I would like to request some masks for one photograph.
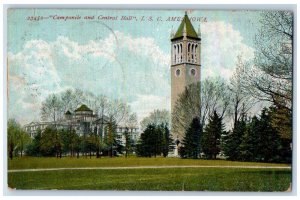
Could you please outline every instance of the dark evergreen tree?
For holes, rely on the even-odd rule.
[[[31,156],[41,156],[40,145],[41,147],[41,138],[42,134],[40,133],[42,132],[41,129],[38,129],[35,136],[34,137],[33,141],[28,145],[25,151],[26,155]]]
[[[164,124],[163,123],[162,128],[164,132],[163,131],[162,146],[162,153],[164,157],[167,157],[169,152],[170,151],[174,148],[172,143],[173,139],[171,137],[169,129],[167,124]]]
[[[60,133],[61,133],[61,137],[63,145],[62,152],[65,154],[69,154],[67,153],[71,154],[71,131],[61,130]]]
[[[115,156],[118,154],[122,154],[124,147],[121,142],[119,138],[119,137],[116,132],[117,126],[116,122],[113,120],[111,120],[108,124],[105,136],[104,141],[108,148],[104,149],[110,157]]]
[[[149,157],[153,156],[155,149],[155,143],[154,139],[155,133],[155,127],[153,124],[149,124],[142,134],[141,135],[140,139],[137,145],[137,154],[138,156]]]
[[[246,161],[270,162],[284,162],[285,159],[282,153],[283,141],[279,134],[277,129],[272,126],[272,120],[270,115],[270,111],[264,107],[260,116],[260,119],[253,117],[253,118],[247,129],[247,131],[240,146],[241,152],[241,158]]]
[[[179,153],[182,158],[193,158],[195,159],[200,157],[200,134],[201,128],[199,118],[195,117],[192,121],[189,128],[186,130],[185,135],[182,142],[182,146],[179,149]]]
[[[260,118],[260,123],[258,135],[259,139],[258,148],[258,161],[270,162],[275,161],[279,159],[279,154],[280,138],[278,132],[273,128],[271,124],[271,120],[270,116],[268,112],[268,109],[264,108],[262,111]]]
[[[271,118],[271,124],[273,128],[275,128],[278,133],[279,134],[281,143],[279,148],[279,152],[280,162],[286,162],[290,163],[292,159],[292,153],[291,149],[292,139],[292,112],[288,109],[282,106],[278,105],[270,107],[269,114]]]
[[[169,151],[172,147],[172,140],[170,136],[168,127],[164,124],[157,125],[153,124],[149,124],[142,134],[138,143],[136,146],[137,155],[139,156],[148,157],[154,156],[155,157],[158,155],[162,155],[165,157],[167,156]]]
[[[251,121],[247,126],[246,131],[242,139],[242,141],[239,148],[240,150],[240,160],[245,161],[256,161],[256,156],[258,153],[257,144],[258,146],[259,139],[257,135],[257,134],[259,130],[259,120],[255,115],[251,120]]]
[[[130,135],[127,127],[126,126],[124,134],[125,138],[125,147],[124,145],[125,151],[125,157],[127,157],[129,152],[131,151],[132,145]]]
[[[69,139],[70,143],[67,145],[69,145],[70,155],[72,157],[74,157],[76,152],[79,151],[80,144],[79,137],[76,133],[77,132],[73,129],[68,132],[69,134]]]
[[[240,144],[241,146],[243,136],[246,132],[246,122],[244,119],[240,119],[242,120],[237,121],[232,131],[227,134],[227,135],[223,137],[222,148],[222,150],[228,160],[241,160],[242,158],[240,157],[241,153]]]
[[[54,127],[47,127],[42,133],[40,143],[40,151],[41,155],[46,156],[52,156],[61,157],[62,155],[62,150],[63,144],[61,136],[61,132]]]
[[[87,134],[84,134],[80,136],[80,151],[83,156],[87,156],[88,149]]]
[[[209,121],[207,125],[204,130],[203,134],[201,138],[201,145],[203,153],[204,153],[206,158],[211,159],[216,159],[216,157],[220,152],[220,142],[221,136],[224,131],[224,126],[222,122],[222,118],[218,116],[217,112],[215,110],[212,116],[210,116]]]

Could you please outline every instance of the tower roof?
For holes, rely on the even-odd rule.
[[[181,38],[183,37],[184,27],[186,30],[186,36],[190,38],[193,38],[198,40],[200,39],[197,34],[193,26],[188,17],[187,13],[185,13],[185,15],[177,31],[174,36],[171,40],[175,40],[176,39]]]
[[[80,107],[75,110],[75,112],[82,111],[93,111],[89,108],[84,104],[83,103]]]
[[[71,115],[72,114],[68,109],[67,112],[66,111],[65,115]]]

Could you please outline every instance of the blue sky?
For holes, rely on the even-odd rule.
[[[23,124],[40,119],[39,114],[40,105],[47,95],[62,91],[68,88],[77,88],[90,91],[97,95],[104,94],[111,98],[120,98],[127,102],[137,114],[140,120],[154,109],[170,109],[170,35],[172,28],[175,32],[181,21],[166,21],[170,17],[183,17],[184,10],[140,10],[56,9],[15,9],[8,12],[8,76],[9,106],[8,110],[9,118],[15,118]],[[252,60],[254,53],[253,39],[259,26],[259,13],[251,11],[199,11],[188,11],[189,17],[202,17],[205,21],[191,21],[197,31],[201,25],[202,44],[201,49],[201,78],[219,76],[229,79],[234,69],[237,56],[241,54],[244,60]],[[80,20],[57,20],[50,18],[46,20],[33,21],[27,20],[27,16],[81,16]],[[98,16],[118,17],[116,20],[97,20]],[[120,20],[122,16],[134,16],[137,20],[128,21]],[[83,16],[95,16],[94,20],[85,20]],[[152,21],[148,21],[148,17],[152,17]],[[145,21],[140,20],[144,16]]]

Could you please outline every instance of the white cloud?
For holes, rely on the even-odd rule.
[[[61,90],[61,81],[53,62],[52,49],[48,43],[42,40],[32,40],[25,43],[23,50],[16,54],[8,53],[8,68],[9,74],[8,79],[9,103],[9,117],[13,117],[17,119],[21,122],[29,122],[23,117],[25,116],[33,115],[28,118],[36,118],[39,114],[39,110],[41,102],[47,95],[53,92],[57,92]]]
[[[139,122],[144,118],[148,116],[150,112],[153,112],[153,110],[158,109],[162,110],[163,109],[170,110],[170,96],[165,96],[145,95],[137,95],[137,97],[135,101],[130,104],[130,105],[133,109],[133,110],[137,112],[138,120]]]
[[[20,52],[8,54],[9,68],[9,117],[17,118],[21,122],[26,122],[39,119],[39,112],[41,103],[49,93],[56,93],[61,91],[68,87],[78,88],[91,91],[97,94],[105,94],[112,98],[121,98],[128,99],[128,102],[135,101],[136,94],[155,95],[169,93],[169,56],[160,49],[153,38],[140,37],[136,38],[117,31],[100,40],[91,40],[84,44],[80,44],[71,40],[67,37],[59,36],[55,41],[49,42],[41,40],[35,40],[27,41]],[[151,110],[157,106],[150,104]]]
[[[201,28],[202,40],[202,67],[203,71],[202,76],[204,78],[210,76],[220,76],[226,78],[230,77],[234,69],[238,54],[243,56],[245,62],[254,58],[254,49],[245,44],[241,35],[239,31],[235,30],[231,24],[223,21],[213,21],[211,22],[203,23]]]

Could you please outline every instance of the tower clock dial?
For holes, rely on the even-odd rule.
[[[193,68],[190,70],[190,75],[192,76],[196,76],[197,71],[195,70],[197,69]]]
[[[175,72],[176,77],[177,76],[180,76],[181,72],[180,69],[177,69]]]

